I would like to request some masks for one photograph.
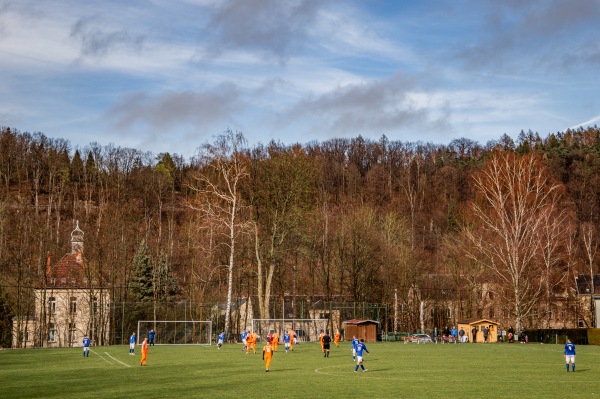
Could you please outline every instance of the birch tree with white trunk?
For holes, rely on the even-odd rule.
[[[495,152],[481,171],[473,177],[475,196],[472,206],[474,220],[465,232],[472,245],[467,255],[481,264],[491,273],[505,300],[509,302],[517,330],[521,330],[524,319],[530,314],[539,301],[544,288],[543,267],[539,264],[540,252],[542,248],[540,238],[548,219],[543,217],[546,213],[554,213],[558,205],[562,194],[561,185],[554,182],[538,157],[534,155],[518,156],[510,152]]]
[[[217,137],[214,144],[207,143],[201,147],[199,160],[201,169],[195,177],[195,183],[189,187],[197,193],[197,197],[190,203],[191,207],[200,212],[214,223],[221,226],[224,238],[222,243],[228,247],[228,256],[227,299],[224,331],[229,335],[231,310],[233,299],[233,277],[235,265],[236,242],[239,234],[247,230],[247,222],[239,218],[244,208],[241,201],[240,188],[241,184],[248,176],[247,165],[244,159],[246,140],[241,132],[234,132],[230,129]]]

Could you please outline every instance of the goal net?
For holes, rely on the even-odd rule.
[[[138,329],[137,334],[138,344],[141,344],[144,338],[149,338],[150,331],[154,330],[154,345],[212,345],[212,321],[142,321],[138,321]]]
[[[318,342],[321,330],[326,331],[328,328],[328,319],[252,319],[252,331],[257,332],[261,340],[264,341],[269,334],[277,331],[280,341],[283,341],[283,334],[292,330],[296,340],[302,342]]]

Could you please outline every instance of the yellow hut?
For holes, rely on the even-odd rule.
[[[493,321],[488,319],[472,319],[458,322],[458,330],[463,329],[469,342],[476,342],[480,343],[487,342],[497,342],[497,335],[499,323]],[[484,339],[486,329],[487,331],[487,340]]]

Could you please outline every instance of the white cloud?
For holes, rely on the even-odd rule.
[[[587,121],[579,123],[570,127],[569,129],[577,129],[581,127],[585,128],[589,126],[593,126],[598,124],[599,122],[600,124],[600,115],[598,115]]]

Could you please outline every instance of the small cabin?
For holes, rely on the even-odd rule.
[[[488,319],[472,319],[458,322],[458,330],[460,331],[461,327],[465,332],[465,334],[468,338],[469,342],[481,343],[486,342],[497,342],[497,335],[499,323],[493,321]],[[486,341],[484,341],[484,329],[488,329],[488,335]],[[473,337],[473,330],[475,327],[475,334]]]
[[[376,321],[372,320],[365,320],[354,319],[350,320],[347,320],[342,323],[345,325],[345,333],[344,335],[346,340],[351,341],[354,335],[359,339],[364,339],[365,342],[376,342],[377,338],[377,329],[380,323]]]

